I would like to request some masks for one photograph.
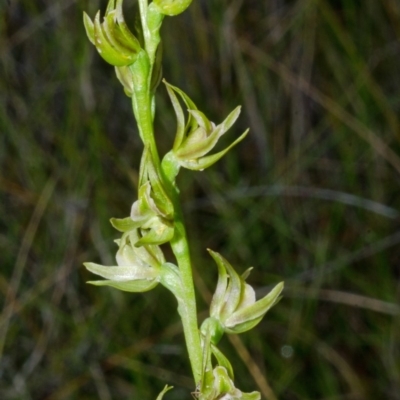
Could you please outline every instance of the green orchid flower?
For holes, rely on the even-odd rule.
[[[160,281],[162,277],[161,271],[161,267],[165,262],[165,258],[159,246],[149,245],[139,247],[135,246],[140,237],[137,230],[132,230],[123,234],[121,239],[116,241],[119,246],[119,249],[116,255],[117,266],[104,266],[89,262],[84,264],[89,271],[106,279],[107,280],[89,281],[88,283],[99,286],[110,286],[123,291],[134,292],[144,292],[153,289]]]
[[[248,276],[252,268],[247,269],[240,277],[236,272],[229,262],[218,253],[208,250],[211,255],[217,264],[219,273],[217,287],[210,306],[210,318],[202,323],[208,325],[213,335],[213,343],[217,344],[223,332],[234,334],[242,333],[251,329],[259,323],[267,312],[272,307],[281,299],[280,295],[284,286],[283,282],[279,283],[264,297],[256,302],[255,290],[244,281]]]
[[[239,116],[240,112],[240,106],[236,107],[221,124],[217,125],[207,119],[207,117],[199,110],[193,102],[183,91],[176,87],[171,85],[164,80],[167,90],[175,111],[177,119],[177,131],[172,152],[174,158],[179,165],[188,169],[195,170],[202,170],[212,165],[225,155],[228,151],[238,143],[243,140],[248,133],[248,129],[237,139],[233,143],[223,150],[217,153],[211,155],[207,155],[216,145],[219,140],[232,126]],[[182,107],[176,95],[178,94],[186,105],[188,109],[188,120],[186,124]]]

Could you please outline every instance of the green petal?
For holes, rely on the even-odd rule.
[[[85,26],[86,33],[91,43],[95,45],[95,38],[94,29],[94,25],[92,21],[85,11],[83,14],[84,28]]]
[[[105,266],[89,262],[83,264],[89,271],[106,279],[117,281],[128,281],[138,279],[142,279],[151,280],[157,278],[159,275],[159,271],[155,268],[139,266]]]
[[[116,218],[111,218],[110,221],[111,225],[117,230],[121,232],[127,232],[136,229],[140,227],[141,223],[134,221],[129,217],[128,217],[120,219]]]
[[[109,2],[108,2],[105,14],[106,15],[110,12],[114,10],[115,8],[115,0],[109,0]]]
[[[166,85],[179,94],[189,110],[197,110],[197,106],[194,103],[189,97],[187,94],[177,87],[172,85],[165,81],[165,78],[163,81],[165,85]],[[197,122],[193,117],[193,116],[189,114],[189,118],[186,127],[186,129],[188,132],[192,131],[197,128]]]
[[[118,29],[121,34],[124,38],[125,41],[129,43],[133,47],[131,48],[135,49],[138,53],[141,48],[140,42],[139,41],[133,34],[130,30],[125,21],[123,14],[122,6],[123,0],[117,0],[116,11],[116,19],[118,23]]]
[[[146,266],[150,266],[158,270],[160,266],[165,263],[164,255],[159,246],[153,245],[149,245],[137,247],[135,245],[141,237],[139,235],[138,230],[133,230],[127,234],[123,235],[123,239],[126,241],[126,245],[130,247],[135,254],[139,261],[144,263]],[[122,246],[120,244],[120,249]]]
[[[211,132],[213,129],[213,125],[205,115],[204,113],[198,110],[188,110],[188,111],[194,118],[197,122],[199,126],[203,128],[207,132]]]
[[[229,375],[229,376],[233,381],[234,377],[234,374],[232,366],[230,362],[227,358],[215,345],[211,343],[211,348],[212,352],[216,359],[218,363],[218,365],[224,367],[227,371]]]
[[[253,304],[247,307],[241,308],[228,317],[225,322],[225,327],[235,331],[235,333],[240,333],[250,329],[256,325],[262,318],[271,307],[275,305],[280,298],[279,296],[283,289],[285,283],[280,282],[265,297],[259,300]]]
[[[197,160],[184,160],[178,159],[182,167],[192,170],[196,170],[201,171],[209,167],[215,163],[220,159],[233,147],[245,138],[249,131],[250,130],[246,130],[243,134],[224,150],[215,154],[203,157]]]
[[[110,280],[104,280],[100,281],[88,281],[87,283],[97,286],[109,286],[123,291],[130,292],[145,292],[150,290],[157,286],[158,282],[157,280],[138,280],[119,282],[114,281]]]
[[[164,79],[163,81],[166,86],[167,91],[173,106],[176,115],[177,121],[177,129],[173,146],[173,149],[178,149],[182,142],[184,137],[185,123],[184,114],[180,103],[177,97],[174,92],[171,88],[169,84],[168,85]]]
[[[112,46],[104,32],[100,22],[100,12],[98,12],[95,17],[94,28],[95,44],[96,48],[103,59],[112,65],[117,66],[123,66],[128,65],[132,63],[129,55],[120,53]]]
[[[224,264],[219,253],[213,251],[209,249],[207,249],[210,254],[216,262],[218,269],[218,277],[217,286],[211,302],[210,309],[210,313],[211,317],[218,319],[221,311],[222,306],[223,306],[228,283],[228,275]]]

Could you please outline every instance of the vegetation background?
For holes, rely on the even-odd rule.
[[[255,268],[249,280],[261,294],[277,281],[286,280],[285,297],[254,331],[224,340],[221,345],[235,366],[237,385],[244,390],[260,389],[267,400],[325,400],[400,399],[400,189],[400,1],[392,0],[196,0],[184,14],[164,21],[164,78],[185,90],[206,114],[219,123],[236,104],[243,104],[242,116],[227,141],[250,126],[252,134],[219,163],[202,173],[183,171],[179,178],[196,272],[200,318],[204,318],[216,278],[216,267],[204,249],[211,248],[224,254],[240,272],[252,264]],[[111,68],[103,62],[85,36],[82,21],[83,9],[93,16],[99,8],[105,10],[106,0],[1,0],[0,5],[0,251],[0,398],[5,400],[120,399],[154,399],[166,382],[175,386],[166,399],[188,399],[193,388],[180,325],[172,296],[160,287],[146,294],[126,294],[107,288],[97,288],[84,284],[92,276],[81,267],[84,260],[113,264],[116,233],[108,222],[110,217],[126,217],[135,198],[141,145],[129,104]],[[157,96],[157,135],[162,153],[171,146],[175,128],[174,114],[162,85]],[[135,1],[125,1],[126,19],[132,22]]]

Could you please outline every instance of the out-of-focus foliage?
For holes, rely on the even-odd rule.
[[[182,15],[165,21],[163,77],[189,94],[198,107],[218,123],[239,103],[243,110],[235,128],[238,134],[250,125],[250,135],[217,164],[201,173],[186,171],[179,178],[196,268],[200,270],[199,311],[205,310],[216,281],[216,269],[205,249],[210,247],[227,257],[236,266],[255,267],[248,281],[263,296],[272,282],[285,281],[284,298],[253,331],[221,342],[224,352],[235,364],[235,383],[245,391],[254,390],[253,378],[265,398],[286,400],[333,399],[400,399],[400,275],[399,271],[400,155],[400,3],[395,0],[269,0],[196,0]],[[81,265],[89,259],[105,265],[115,265],[112,239],[118,237],[108,221],[111,216],[126,216],[137,190],[141,145],[128,101],[111,67],[106,65],[86,38],[82,21],[82,10],[92,14],[106,2],[71,0],[12,0],[0,2],[0,263],[0,398],[5,400],[118,399],[154,399],[167,381],[176,388],[164,398],[186,399],[187,388],[192,386],[173,298],[159,287],[147,294],[122,294],[110,288],[95,288],[85,284],[91,275]],[[175,131],[174,113],[164,87],[159,87],[156,130],[163,154],[171,148]],[[133,30],[135,4],[126,2],[126,20]]]

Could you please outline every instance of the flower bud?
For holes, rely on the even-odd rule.
[[[210,306],[210,315],[220,323],[225,332],[233,334],[241,333],[251,329],[259,323],[269,309],[277,303],[280,299],[280,294],[283,289],[283,282],[278,284],[262,299],[256,301],[254,289],[249,285],[245,281],[251,269],[247,270],[242,276],[239,276],[229,262],[218,253],[208,250],[211,255],[217,264],[219,273],[217,287]]]
[[[174,16],[179,14],[186,10],[186,9],[192,2],[192,0],[153,0],[153,3],[156,7],[160,13],[170,16]]]
[[[84,24],[87,35],[96,48],[103,59],[112,65],[119,67],[130,65],[134,63],[138,55],[142,50],[139,42],[135,36],[130,31],[125,22],[122,11],[122,4],[123,0],[118,0],[115,7],[115,0],[110,0],[108,4],[106,14],[102,23],[100,21],[100,11],[98,11],[93,22],[88,15],[84,12]]]
[[[134,246],[139,239],[138,231],[131,231],[123,234],[122,238],[117,241],[119,248],[116,256],[117,266],[104,266],[93,263],[84,263],[85,267],[91,272],[107,279],[105,280],[87,282],[99,286],[110,286],[124,291],[133,292],[142,292],[150,290],[156,286],[161,279],[161,266],[165,263],[165,259],[161,250],[158,246],[150,245],[139,247]]]
[[[178,88],[171,85],[164,81],[177,117],[177,132],[173,147],[173,154],[177,162],[183,167],[194,170],[202,170],[210,166],[216,162],[228,152],[231,148],[244,139],[248,132],[247,130],[227,148],[217,153],[211,155],[207,155],[216,145],[219,140],[231,127],[237,119],[240,113],[240,106],[234,109],[222,123],[217,126],[213,123],[200,111],[189,97],[182,91]],[[188,120],[186,124],[181,105],[175,93],[179,95],[188,108]]]

